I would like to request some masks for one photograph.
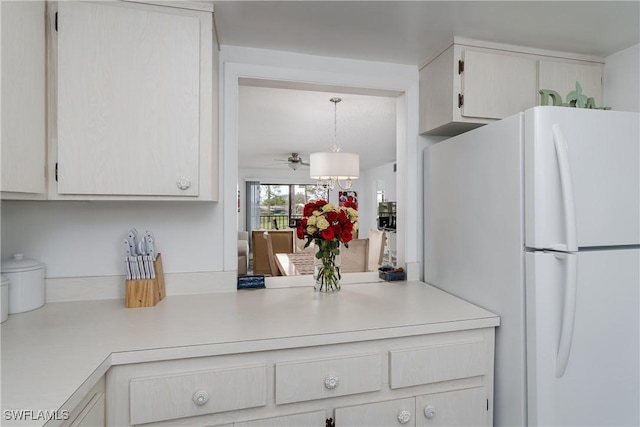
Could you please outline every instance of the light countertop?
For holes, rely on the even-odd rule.
[[[1,326],[1,360],[3,425],[8,422],[4,415],[6,410],[51,410],[76,406],[82,397],[113,365],[337,343],[498,326],[500,321],[496,315],[420,282],[377,283],[346,285],[336,294],[318,294],[311,287],[247,290],[235,292],[177,296],[168,296],[155,307],[127,309],[121,299],[50,303],[35,311],[12,315]],[[26,424],[43,425],[37,421]]]

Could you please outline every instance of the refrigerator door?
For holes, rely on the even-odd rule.
[[[639,113],[634,113],[555,107],[536,107],[525,112],[525,145],[524,149],[525,191],[525,245],[531,248],[575,251],[579,247],[596,247],[640,244],[640,117]]]
[[[528,418],[530,426],[605,426],[640,425],[640,341],[639,315],[640,297],[640,249],[612,249],[585,251],[569,254],[545,252],[530,252],[526,254],[526,282]],[[575,277],[575,287],[565,281]]]

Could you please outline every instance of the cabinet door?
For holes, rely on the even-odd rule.
[[[58,18],[58,192],[62,194],[191,196],[198,196],[200,78],[208,78],[200,75],[201,43],[200,21],[197,16],[185,15],[180,9],[122,4],[118,2],[95,3],[59,2]],[[184,185],[176,185],[181,180]]]
[[[340,408],[335,409],[335,426],[344,426],[383,427],[396,426],[415,426],[415,418],[414,414],[415,400],[414,398],[401,399]]]
[[[596,63],[575,63],[541,60],[538,62],[539,72],[538,90],[543,89],[547,89],[554,90],[559,93],[565,103],[568,94],[576,89],[576,83],[578,82],[582,89],[582,93],[588,97],[593,97],[598,107],[602,107],[602,87],[603,65]],[[540,105],[540,98],[536,104]]]
[[[11,192],[44,194],[45,190],[45,7],[44,1],[23,2],[13,1],[1,1],[0,5],[1,11],[1,118],[0,122],[2,146],[1,167],[1,192]]]
[[[495,53],[489,53],[470,50],[464,50],[462,54],[464,62],[464,70],[462,74],[462,93],[464,97],[461,112],[461,116],[493,119],[502,119],[536,105],[536,62],[531,58]]]
[[[416,397],[416,427],[457,426],[486,426],[491,425],[485,388],[474,388],[470,389],[454,391],[420,396]]]
[[[305,413],[255,420],[244,422],[238,422],[233,424],[234,427],[286,427],[309,426],[316,426],[321,427],[325,425],[326,417],[325,410]]]

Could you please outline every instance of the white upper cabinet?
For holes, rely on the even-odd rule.
[[[460,112],[463,117],[491,119],[500,119],[514,114],[536,105],[536,61],[530,58],[504,54],[497,54],[471,50],[462,51],[463,70],[460,74],[462,78],[462,95]]]
[[[57,14],[57,117],[57,195],[106,196],[113,198],[167,199],[184,198],[203,200],[217,200],[217,135],[214,102],[217,50],[215,54],[212,13],[168,7],[116,2],[59,2]]]
[[[1,25],[1,118],[0,122],[1,134],[1,184],[2,198],[45,198],[45,143],[45,3],[41,1],[24,2],[12,1],[1,1],[0,5]]]
[[[506,45],[473,41],[457,38],[451,46],[429,61],[420,71],[420,133],[448,136],[456,135],[495,120],[501,119],[541,104],[540,89],[555,90],[564,100],[568,93],[576,89],[576,82],[580,83],[584,94],[594,98],[597,106],[601,106],[603,59]]]
[[[582,92],[585,96],[594,98],[597,107],[602,107],[603,94],[602,79],[604,66],[600,63],[577,63],[543,60],[538,61],[538,90],[545,89],[555,90],[562,98],[565,103],[568,94],[576,89],[576,83],[580,84]]]

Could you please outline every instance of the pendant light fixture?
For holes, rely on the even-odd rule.
[[[333,190],[337,184],[341,189],[346,190],[350,189],[352,185],[352,180],[359,177],[359,154],[341,152],[337,144],[337,104],[343,100],[338,97],[332,97],[329,102],[334,103],[334,140],[330,151],[313,153],[310,156],[310,178],[316,180],[317,186],[326,186],[330,189]]]

